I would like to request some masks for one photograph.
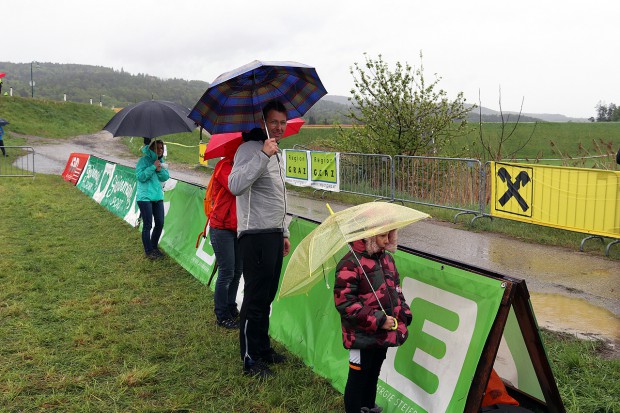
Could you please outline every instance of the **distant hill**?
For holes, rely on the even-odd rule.
[[[573,118],[558,114],[547,114],[525,113],[521,113],[519,120],[521,122],[534,122],[538,121],[553,122],[588,122],[588,119],[584,118]],[[482,106],[481,110],[483,122],[501,122],[501,115],[499,111],[493,110]],[[519,113],[514,111],[503,111],[505,121],[513,122],[517,120]],[[467,121],[478,122],[480,118],[480,108],[475,108],[470,114]],[[471,104],[466,104],[467,107],[471,107]]]
[[[35,82],[34,93],[35,98],[63,101],[63,95],[67,94],[67,100],[72,102],[87,103],[92,99],[93,104],[99,104],[100,99],[105,107],[121,107],[152,98],[177,102],[187,107],[192,107],[202,95],[209,84],[202,81],[189,81],[181,79],[162,79],[145,74],[133,75],[123,71],[105,67],[74,64],[61,64],[41,62],[32,66],[32,76]],[[30,85],[31,75],[31,64],[0,62],[0,71],[6,72],[2,91],[7,91],[12,87],[14,96],[31,97],[32,89]]]
[[[145,74],[129,74],[121,68],[117,70],[100,66],[41,62],[33,64],[23,63],[0,62],[0,71],[8,73],[4,79],[3,92],[12,88],[14,96],[30,97],[33,91],[30,85],[31,73],[34,80],[34,97],[61,101],[66,93],[68,101],[74,102],[100,104],[107,107],[124,107],[130,104],[150,99],[168,100],[179,103],[189,108],[193,107],[210,84],[204,81],[177,79],[163,79]],[[347,116],[351,107],[346,96],[326,95],[305,114],[304,118],[308,124],[348,124],[352,121]],[[557,114],[538,114],[524,113],[521,117],[522,122],[546,121],[553,122],[586,122],[584,118],[571,118]],[[499,112],[482,107],[482,118],[483,122],[500,122]],[[468,120],[474,122],[479,120],[478,108],[470,113]],[[511,121],[517,120],[517,112],[504,112],[505,117],[509,115]]]
[[[520,122],[588,122],[587,118],[573,118],[558,114],[548,114],[522,113],[519,119]],[[351,105],[347,97],[336,95],[326,95],[321,102],[331,102],[331,108],[336,109],[341,113],[348,113],[348,109]],[[501,122],[501,115],[499,111],[493,110],[482,106],[481,110],[483,122]],[[518,112],[510,111],[503,112],[505,122],[515,122],[519,116]],[[467,120],[470,122],[478,122],[480,119],[480,108],[476,108],[470,112]],[[350,123],[350,120],[347,118],[340,123]],[[466,104],[466,107],[471,107],[471,104]]]

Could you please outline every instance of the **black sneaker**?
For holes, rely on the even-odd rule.
[[[157,248],[155,248],[150,252],[155,255],[159,258],[163,257],[165,255]]]
[[[228,318],[230,319],[218,320],[217,321],[217,325],[225,328],[230,330],[239,329],[239,323],[236,319]]]
[[[154,251],[154,250],[147,253],[146,254],[146,258],[148,258],[150,260],[158,260],[161,256],[162,255],[157,255]]]
[[[253,360],[247,357],[244,361],[243,374],[246,375],[261,379],[264,379],[274,375],[273,371],[269,367],[263,360]]]
[[[287,359],[285,355],[277,353],[273,348],[270,348],[269,352],[265,353],[266,354],[261,355],[261,359],[265,361],[266,363],[271,364],[277,364],[284,363]]]

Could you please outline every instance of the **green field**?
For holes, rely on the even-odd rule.
[[[215,326],[212,292],[170,258],[154,262],[144,258],[139,231],[131,227],[58,176],[39,175],[34,179],[6,179],[0,181],[2,258],[0,262],[0,362],[0,412],[227,412],[286,413],[342,412],[342,396],[324,379],[317,376],[299,359],[288,353],[289,361],[275,367],[276,377],[264,383],[242,375],[238,347],[238,334]],[[568,411],[573,413],[620,412],[620,360],[607,358],[605,344],[545,332],[543,339],[563,399]],[[280,344],[277,351],[287,352]]]
[[[561,162],[544,162],[548,164],[575,166],[595,166],[594,162],[587,162],[583,164],[573,158],[589,157],[607,155],[607,157],[596,159],[596,167],[603,169],[615,169],[615,155],[620,145],[620,123],[603,122],[605,123],[542,123],[506,124],[503,130],[506,137],[514,128],[514,132],[502,149],[503,156],[507,157],[527,142],[525,146],[515,154],[514,158],[526,159],[532,161],[539,159],[565,159]],[[490,139],[494,148],[498,147],[498,142],[502,135],[502,125],[498,123],[484,123],[482,127],[483,135],[485,141]],[[466,138],[460,143],[475,142],[471,147],[474,156],[480,149],[480,130],[479,125],[470,125],[471,129]]]
[[[5,132],[14,132],[19,134],[61,139],[78,135],[99,132],[114,114],[112,110],[94,105],[90,105],[68,102],[52,101],[15,97],[0,96],[0,117],[7,120],[11,123],[5,127]]]

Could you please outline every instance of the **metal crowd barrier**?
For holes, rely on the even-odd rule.
[[[484,170],[480,161],[476,159],[451,158],[416,156],[404,156],[400,155],[394,157],[394,200],[415,203],[460,211],[455,217],[455,222],[459,215],[466,214],[475,215],[474,220],[484,215],[484,191],[485,187]]]
[[[391,156],[378,154],[344,153],[340,153],[340,191],[356,194],[369,196],[381,199],[394,200],[393,181],[393,161]]]
[[[340,191],[394,201],[409,202],[459,211],[455,218],[463,214],[475,215],[472,221],[483,216],[490,216],[485,212],[487,188],[485,170],[479,160],[475,159],[410,156],[391,156],[380,154],[340,153]]]
[[[35,173],[34,148],[29,146],[4,146],[5,155],[0,152],[0,177],[33,177],[34,179]]]

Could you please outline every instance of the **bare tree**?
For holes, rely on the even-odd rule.
[[[528,138],[515,147],[511,152],[504,154],[505,144],[513,137],[514,133],[519,125],[522,113],[524,98],[522,98],[521,105],[517,118],[513,125],[509,128],[510,114],[505,117],[502,107],[502,103],[501,86],[499,89],[499,104],[501,124],[500,133],[495,141],[489,136],[486,140],[483,134],[482,105],[479,90],[479,140],[483,149],[483,158],[486,162],[488,160],[499,161],[503,159],[514,159],[516,154],[524,148],[532,139],[538,123],[536,122]]]

